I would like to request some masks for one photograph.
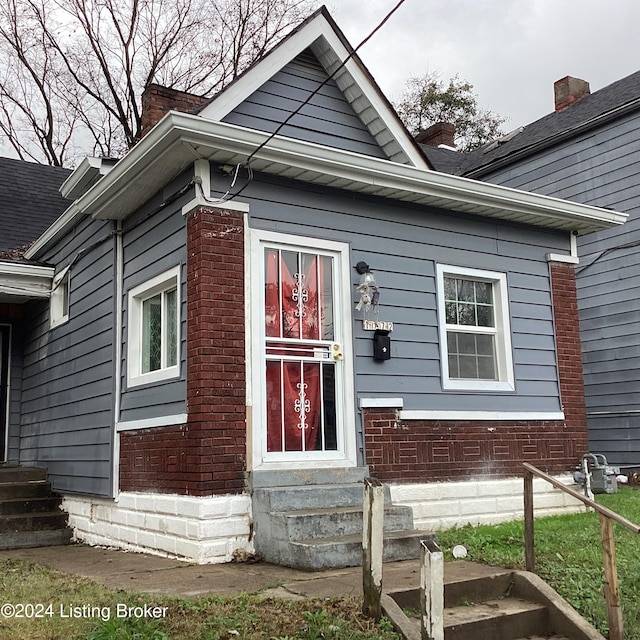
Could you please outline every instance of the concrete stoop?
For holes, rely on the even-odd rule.
[[[2,466],[0,470],[0,549],[8,549],[69,544],[73,533],[67,526],[67,514],[60,509],[61,498],[52,492],[45,470],[40,468],[18,467],[10,467]]]
[[[530,640],[543,639],[550,640],[605,640],[602,636],[550,587],[534,574],[528,572],[504,570],[463,561],[445,564],[445,593],[444,632],[445,640]],[[420,621],[416,616],[409,617],[406,613],[420,611],[419,590],[413,589],[383,594],[383,610],[406,640],[420,640]]]
[[[360,468],[349,470],[322,470],[278,473],[277,480],[271,476],[252,478],[252,495],[255,550],[266,562],[311,571],[357,566],[362,563],[363,497],[363,481],[367,470]],[[394,561],[419,557],[420,540],[434,536],[430,533],[415,530],[413,526],[413,513],[411,507],[392,505],[387,487],[385,493],[384,538],[384,561]],[[267,486],[277,481],[278,486]]]

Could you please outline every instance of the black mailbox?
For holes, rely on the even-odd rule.
[[[373,337],[373,356],[374,360],[379,361],[389,360],[391,356],[391,345],[389,333],[388,331],[376,330]]]

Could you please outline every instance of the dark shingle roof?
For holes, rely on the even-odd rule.
[[[72,203],[61,196],[58,190],[71,171],[63,168],[37,164],[8,158],[0,158],[0,253],[6,253],[30,244],[40,236],[68,207]]]
[[[449,149],[420,144],[423,152],[434,169],[441,172],[456,175],[461,165],[465,158],[465,154]]]
[[[576,135],[587,129],[597,126],[610,118],[618,117],[629,111],[640,109],[640,70],[599,90],[584,97],[564,110],[552,113],[524,127],[522,131],[508,140],[491,148],[491,143],[464,155],[460,165],[455,168],[455,173],[472,177],[479,177],[498,167],[504,162],[532,153],[559,140]]]

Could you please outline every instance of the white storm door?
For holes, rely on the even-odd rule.
[[[355,443],[349,302],[349,283],[344,281],[348,267],[348,247],[342,244],[313,241],[313,245],[291,244],[277,239],[285,237],[261,232],[258,236],[257,256],[259,263],[260,283],[259,328],[259,406],[254,427],[254,438],[260,442],[255,464],[284,463],[293,467],[312,462],[345,466],[355,464]]]

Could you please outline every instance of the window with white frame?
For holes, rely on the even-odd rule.
[[[514,380],[510,330],[506,274],[497,272],[442,265],[437,266],[439,327],[442,361],[443,388],[455,390],[514,390]]]
[[[132,289],[128,296],[128,384],[132,386],[179,376],[180,321],[180,267],[178,266]]]
[[[53,328],[69,321],[69,295],[70,267],[68,266],[54,276],[52,286],[50,301],[50,326]]]

